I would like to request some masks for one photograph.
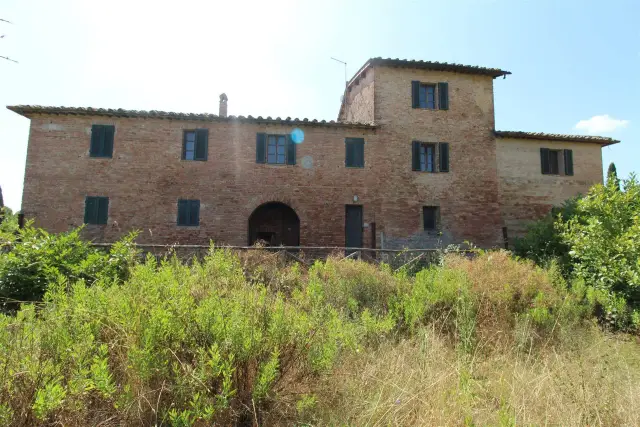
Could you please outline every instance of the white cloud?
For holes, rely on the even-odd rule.
[[[612,132],[617,129],[626,127],[630,121],[626,120],[619,120],[611,117],[607,114],[604,115],[594,116],[587,120],[581,120],[575,125],[575,129],[583,131],[592,134]]]

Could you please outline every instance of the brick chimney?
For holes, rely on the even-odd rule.
[[[219,112],[219,116],[222,117],[227,117],[227,103],[228,99],[227,94],[223,93],[220,95]]]

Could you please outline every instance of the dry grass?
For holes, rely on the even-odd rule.
[[[640,408],[636,403],[640,397],[640,349],[637,343],[623,336],[607,336],[596,330],[586,330],[575,342],[581,342],[579,349],[571,349],[568,342],[562,349],[556,347],[535,353],[517,352],[511,347],[483,356],[462,357],[449,347],[435,331],[424,329],[413,338],[394,344],[388,343],[371,352],[357,354],[345,360],[330,378],[322,386],[319,396],[320,403],[313,414],[316,425],[403,426],[434,425],[500,425],[504,426],[527,425],[640,425]]]

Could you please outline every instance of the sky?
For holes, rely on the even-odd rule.
[[[514,74],[494,80],[496,129],[611,136],[623,142],[603,149],[604,170],[613,161],[621,178],[640,170],[640,0],[462,0],[418,1],[384,0],[249,1],[185,0],[168,2],[139,0],[1,0],[0,11],[0,29],[0,56],[10,57],[19,63],[0,59],[0,181],[6,205],[17,211],[20,207],[29,128],[29,120],[3,108],[7,105],[25,104],[217,113],[219,94],[226,93],[229,98],[229,114],[336,119],[344,86],[344,66],[330,57],[346,61],[349,79],[371,56],[450,62],[506,69]]]

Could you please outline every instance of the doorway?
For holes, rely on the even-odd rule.
[[[294,210],[286,204],[279,202],[270,202],[262,205],[255,209],[249,218],[249,245],[260,243],[266,246],[299,246],[300,232],[300,222],[298,216]]]

